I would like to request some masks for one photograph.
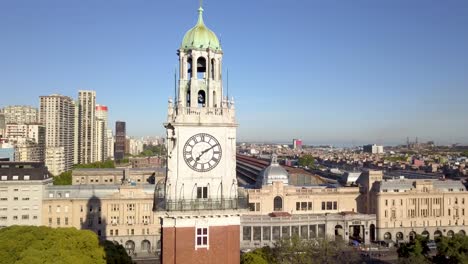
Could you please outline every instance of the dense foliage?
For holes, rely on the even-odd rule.
[[[144,151],[140,153],[139,157],[140,156],[160,156],[165,155],[165,146],[163,145],[155,145],[157,146],[151,145],[144,145]]]
[[[53,184],[56,185],[71,185],[72,183],[72,171],[62,172],[59,176],[55,176],[53,179]]]
[[[433,262],[436,263],[468,263],[468,237],[463,235],[458,234],[451,238],[443,237],[438,241],[437,246],[438,253],[436,257],[434,257]]]
[[[315,168],[315,160],[313,156],[309,154],[308,154],[301,156],[298,160],[298,164],[301,166],[305,167],[306,166],[310,168]]]
[[[32,264],[41,263],[72,263],[76,264],[99,263],[106,263],[106,257],[104,249],[100,245],[97,237],[93,232],[86,230],[78,230],[74,228],[63,228],[53,229],[48,227],[18,226],[12,226],[6,228],[0,229],[0,263]]]
[[[427,239],[421,236],[417,236],[414,240],[408,243],[401,244],[397,251],[399,258],[399,263],[412,263],[416,264],[423,263],[430,263],[427,257],[429,250],[427,246]]]
[[[427,245],[428,240],[426,238],[419,236],[410,243],[402,244],[398,250],[399,260],[400,263],[410,263],[414,264],[425,263],[463,263],[468,264],[468,237],[463,235],[458,234],[451,238],[447,237],[442,237],[437,240],[437,255],[431,257],[430,251]]]
[[[103,241],[101,245],[103,246],[106,254],[106,259],[108,264],[114,263],[117,264],[130,264],[134,263],[131,258],[127,253],[123,246],[117,243],[110,241]]]
[[[97,162],[86,164],[78,164],[74,165],[75,170],[77,168],[115,168],[115,164],[114,161],[110,160],[107,160],[103,162]]]
[[[294,235],[291,239],[282,239],[276,242],[274,248],[265,247],[242,255],[241,260],[241,264],[261,264],[265,263],[276,264],[303,264],[326,263],[360,263],[360,257],[358,253],[352,249],[347,247],[341,242],[330,241],[326,239],[314,240],[304,240]]]

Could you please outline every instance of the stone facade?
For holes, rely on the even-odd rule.
[[[47,186],[44,190],[44,197],[42,211],[42,223],[47,226],[54,227],[74,227],[78,229],[88,229],[94,231],[100,238],[117,242],[125,247],[131,256],[138,254],[145,256],[158,254],[159,248],[160,232],[159,223],[153,211],[154,185],[149,184],[136,186],[135,185],[89,185],[59,186]]]
[[[430,239],[434,239],[438,236],[452,236],[456,233],[461,233],[466,234],[468,221],[468,193],[464,185],[460,181],[440,180],[419,180],[398,179],[382,181],[377,183],[378,187],[373,195],[375,197],[377,208],[377,239],[382,240],[390,240],[396,242],[410,241],[416,234],[426,236]]]

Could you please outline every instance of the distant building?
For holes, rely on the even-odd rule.
[[[6,127],[5,116],[0,110],[0,139],[4,137]]]
[[[75,153],[75,125],[76,120],[75,117],[75,103],[71,97],[55,94],[47,96],[40,96],[40,122],[44,125],[46,130],[45,137],[45,156],[46,165],[53,174],[57,175],[63,172],[71,169],[74,163]]]
[[[129,158],[130,163],[132,164],[132,168],[147,168],[147,167],[151,168],[162,167],[163,165],[163,158],[159,157],[137,157],[133,158]]]
[[[81,164],[91,163],[95,161],[96,157],[95,153],[95,135],[96,123],[95,119],[96,97],[96,92],[92,91],[80,90],[78,97],[79,116],[78,137],[78,163]]]
[[[45,127],[41,125],[35,124],[7,124],[5,131],[5,138],[8,139],[9,143],[13,144],[15,151],[15,161],[22,162],[30,161],[31,162],[44,162],[45,150]]]
[[[105,161],[108,157],[108,151],[107,146],[108,142],[107,138],[108,118],[108,106],[96,104],[96,111],[95,118],[96,116],[95,133],[95,161]]]
[[[154,183],[164,179],[166,172],[165,168],[129,168],[125,169],[119,168],[111,168],[95,169],[92,168],[88,169],[74,169],[72,172],[72,185],[112,185],[125,183],[134,184],[154,184]]]
[[[106,153],[107,158],[105,159],[114,159],[114,137],[111,129],[107,129],[106,131],[106,135],[107,145],[106,144],[107,150],[107,155]]]
[[[363,151],[369,153],[376,154],[380,154],[384,153],[384,150],[382,145],[375,145],[377,144],[369,145],[371,144],[363,146]]]
[[[125,154],[126,134],[126,123],[122,121],[117,121],[116,124],[115,144],[114,151],[114,159],[117,160],[121,160],[123,159]]]
[[[6,124],[24,124],[37,123],[38,121],[38,109],[31,106],[25,106],[15,105],[13,106],[7,106],[3,108],[3,112],[5,117],[5,120]]]
[[[13,145],[11,144],[0,141],[0,161],[9,161],[11,162],[15,161],[15,150]]]
[[[13,225],[31,225],[38,226],[42,225],[42,214],[43,190],[45,186],[52,183],[52,179],[49,175],[44,163],[22,162],[0,162],[0,228]]]
[[[465,186],[460,181],[442,180],[419,180],[397,179],[395,180],[382,180],[372,184],[371,195],[371,199],[375,201],[377,218],[376,236],[379,240],[390,241],[397,243],[409,241],[413,240],[417,235],[421,235],[429,239],[434,240],[442,236],[452,237],[455,233],[466,235],[468,220],[468,193]]]
[[[138,139],[131,138],[129,142],[129,150],[128,152],[132,155],[139,155],[142,151],[143,153],[143,141]]]
[[[300,139],[293,139],[293,148],[294,150],[298,150],[302,149],[302,140]]]

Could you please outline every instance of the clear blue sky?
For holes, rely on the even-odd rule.
[[[240,126],[238,132],[239,140],[262,141],[288,141],[296,136],[311,144],[326,143],[345,144],[378,143],[391,144],[404,142],[407,136],[444,143],[468,142],[468,1],[397,0],[379,1],[372,0],[272,1],[224,1],[204,0],[204,22],[219,36],[224,53],[224,70],[229,69],[230,95],[235,96]],[[163,123],[167,112],[167,98],[173,94],[173,74],[178,62],[176,52],[186,31],[196,23],[198,0],[153,1],[145,0],[28,0],[0,0],[0,106],[15,104],[38,105],[38,96],[59,93],[76,98],[78,89],[96,90],[98,103],[110,106],[110,121],[125,120],[130,135],[164,135]]]

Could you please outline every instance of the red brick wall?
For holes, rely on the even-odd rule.
[[[187,264],[185,263],[215,264],[223,263],[230,264],[236,264],[240,263],[240,226],[225,226],[221,227],[209,227],[209,249],[203,248],[195,249],[195,227],[177,228],[163,228],[162,233],[162,264]]]

